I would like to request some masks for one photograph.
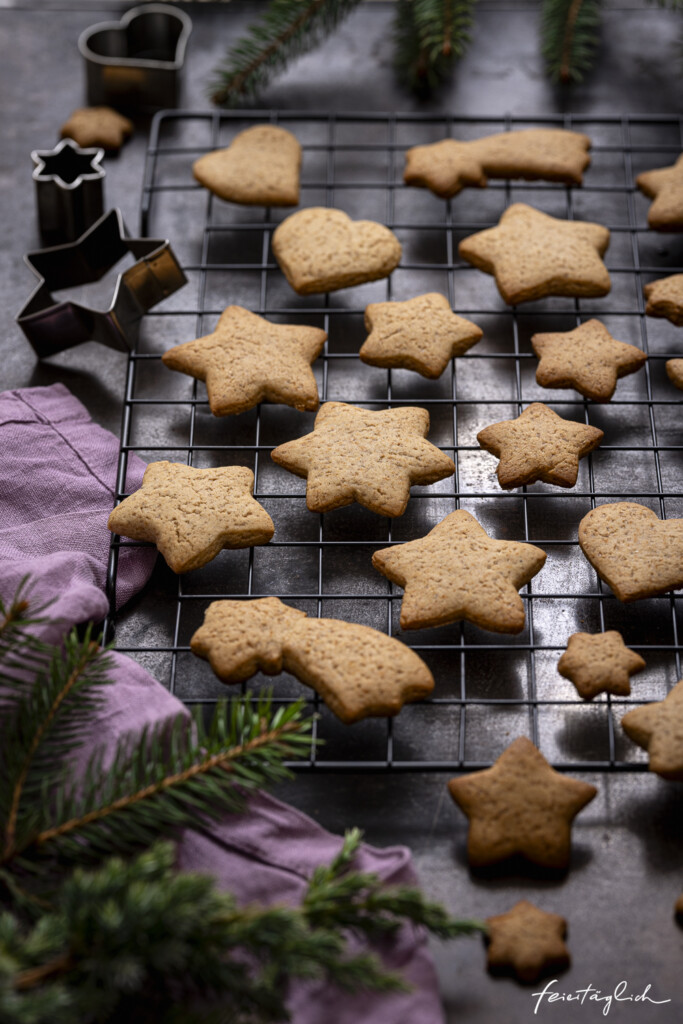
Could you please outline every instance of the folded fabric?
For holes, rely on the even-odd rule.
[[[9,600],[23,576],[31,574],[33,601],[54,600],[49,613],[61,621],[45,637],[53,641],[74,624],[103,618],[109,608],[105,590],[110,538],[106,523],[114,501],[119,444],[115,437],[92,422],[86,409],[63,385],[0,393],[0,599]],[[250,797],[245,813],[227,817],[209,832],[185,832],[178,851],[180,868],[212,874],[220,886],[231,890],[241,903],[298,903],[314,868],[333,859],[342,841],[293,808],[263,793]],[[388,967],[399,970],[414,987],[408,994],[346,994],[322,983],[293,984],[289,1003],[294,1024],[441,1024],[443,1017],[433,966],[422,931],[407,927],[381,951]],[[115,684],[104,689],[104,704],[90,726],[75,760],[76,771],[82,769],[94,747],[112,750],[119,737],[140,730],[146,725],[188,715],[185,707],[136,662],[114,652],[112,676]],[[374,872],[389,883],[415,883],[415,876],[407,849],[398,846],[382,850],[363,844],[356,864],[361,870]],[[157,554],[150,548],[121,548],[116,602],[119,607],[147,582]],[[140,486],[145,464],[131,453],[125,487],[130,491]]]

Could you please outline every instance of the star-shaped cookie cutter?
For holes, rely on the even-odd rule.
[[[73,140],[65,138],[53,150],[34,150],[30,156],[35,166],[32,177],[36,185],[36,197],[40,230],[44,241],[61,242],[75,240],[103,214],[103,180],[106,172],[100,164],[105,152],[102,148],[81,148]]]
[[[128,237],[120,210],[113,208],[74,242],[29,253],[23,258],[41,281],[15,319],[40,359],[93,339],[116,350],[129,351],[136,345],[140,321],[146,312],[188,282],[167,240]],[[110,305],[104,310],[96,309],[72,300],[56,300],[51,292],[99,281],[128,252],[138,261],[118,275]]]

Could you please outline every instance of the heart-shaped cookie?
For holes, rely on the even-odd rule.
[[[200,183],[222,199],[248,205],[285,206],[297,205],[299,201],[299,173],[301,162],[301,145],[292,133],[276,125],[265,124],[254,126],[238,134],[227,148],[214,151],[199,158],[193,165],[193,175]]]
[[[387,277],[399,263],[401,256],[401,244],[393,233],[383,225],[372,221],[354,221],[343,211],[320,207],[311,207],[295,213],[283,221],[275,231],[272,242],[273,252],[290,285],[300,295],[327,292]]]
[[[579,543],[585,555],[598,574],[611,588],[618,599],[627,602],[656,595],[683,586],[683,519],[660,520],[652,510],[638,503],[621,502],[600,506],[588,513],[581,521],[578,533]]]

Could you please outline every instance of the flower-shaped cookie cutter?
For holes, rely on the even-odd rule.
[[[72,139],[63,139],[53,150],[33,150],[30,157],[35,165],[32,176],[36,186],[36,198],[40,231],[44,241],[55,243],[75,240],[103,214],[103,183],[106,170],[100,165],[105,151],[100,148],[81,148]]]
[[[186,46],[192,30],[191,18],[183,11],[163,4],[149,4],[128,10],[119,22],[104,22],[93,25],[80,34],[78,48],[85,61],[88,103],[92,106],[107,105],[119,108],[152,110],[177,106],[180,86],[180,73],[184,63]]]
[[[187,280],[167,240],[128,237],[119,209],[113,209],[102,217],[74,242],[28,253],[24,260],[41,281],[17,316],[17,321],[38,356],[43,358],[93,339],[115,350],[130,351],[136,343],[141,319],[147,311],[181,287]],[[129,252],[137,261],[119,274],[114,287],[112,299],[106,309],[100,310],[70,299],[56,300],[51,292],[97,282]]]

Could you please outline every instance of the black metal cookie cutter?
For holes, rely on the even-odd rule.
[[[100,148],[81,148],[72,139],[63,139],[53,150],[35,150],[30,154],[35,166],[32,176],[36,186],[36,197],[40,230],[43,241],[55,243],[75,240],[103,214],[103,182],[106,170],[100,165],[105,151]]]
[[[181,287],[187,280],[167,239],[128,238],[120,211],[115,208],[102,217],[74,242],[28,253],[24,259],[41,281],[17,316],[17,321],[38,356],[44,358],[92,339],[120,351],[129,351],[136,344],[141,319],[147,311]],[[105,310],[99,310],[72,300],[55,300],[51,292],[99,281],[128,252],[137,260],[118,276],[110,304]]]

